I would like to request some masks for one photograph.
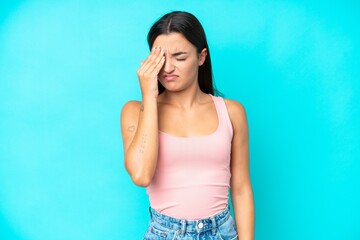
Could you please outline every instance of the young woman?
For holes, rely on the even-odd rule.
[[[214,96],[210,53],[204,31],[199,21],[192,14],[185,12],[171,12],[159,19],[151,28],[148,34],[148,42],[151,52],[141,65],[137,72],[142,94],[142,101],[129,101],[123,108],[121,116],[121,125],[125,157],[125,167],[136,185],[146,187],[150,202],[150,210],[151,220],[144,239],[232,239],[251,240],[254,235],[254,205],[249,173],[248,130],[245,110],[240,103]],[[235,218],[235,223],[229,212],[228,199],[228,189],[230,188]]]

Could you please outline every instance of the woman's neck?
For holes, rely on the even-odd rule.
[[[194,107],[196,105],[204,103],[206,100],[206,94],[200,90],[199,86],[197,84],[197,87],[193,89],[188,89],[184,91],[172,92],[165,90],[159,97],[159,103],[163,103],[168,104],[184,109],[190,109]]]

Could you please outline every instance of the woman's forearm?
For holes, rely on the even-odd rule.
[[[148,186],[154,174],[156,168],[158,153],[158,127],[157,102],[156,98],[151,99],[143,99],[140,108],[139,119],[138,126],[134,129],[136,132],[134,137],[129,147],[126,152],[125,157],[125,161],[126,167],[134,183],[140,186]]]
[[[252,191],[250,186],[250,188],[239,193],[232,192],[232,202],[234,210],[237,231],[240,240],[254,240],[254,206],[253,195]]]

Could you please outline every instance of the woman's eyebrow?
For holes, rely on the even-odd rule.
[[[170,55],[174,56],[178,56],[183,54],[187,54],[187,52],[176,52]]]

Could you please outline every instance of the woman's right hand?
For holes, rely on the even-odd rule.
[[[137,72],[137,75],[139,80],[143,98],[152,97],[153,97],[157,98],[158,94],[158,75],[160,71],[164,64],[165,60],[164,51],[159,47],[155,47],[148,56],[145,61],[141,62],[141,65]]]

